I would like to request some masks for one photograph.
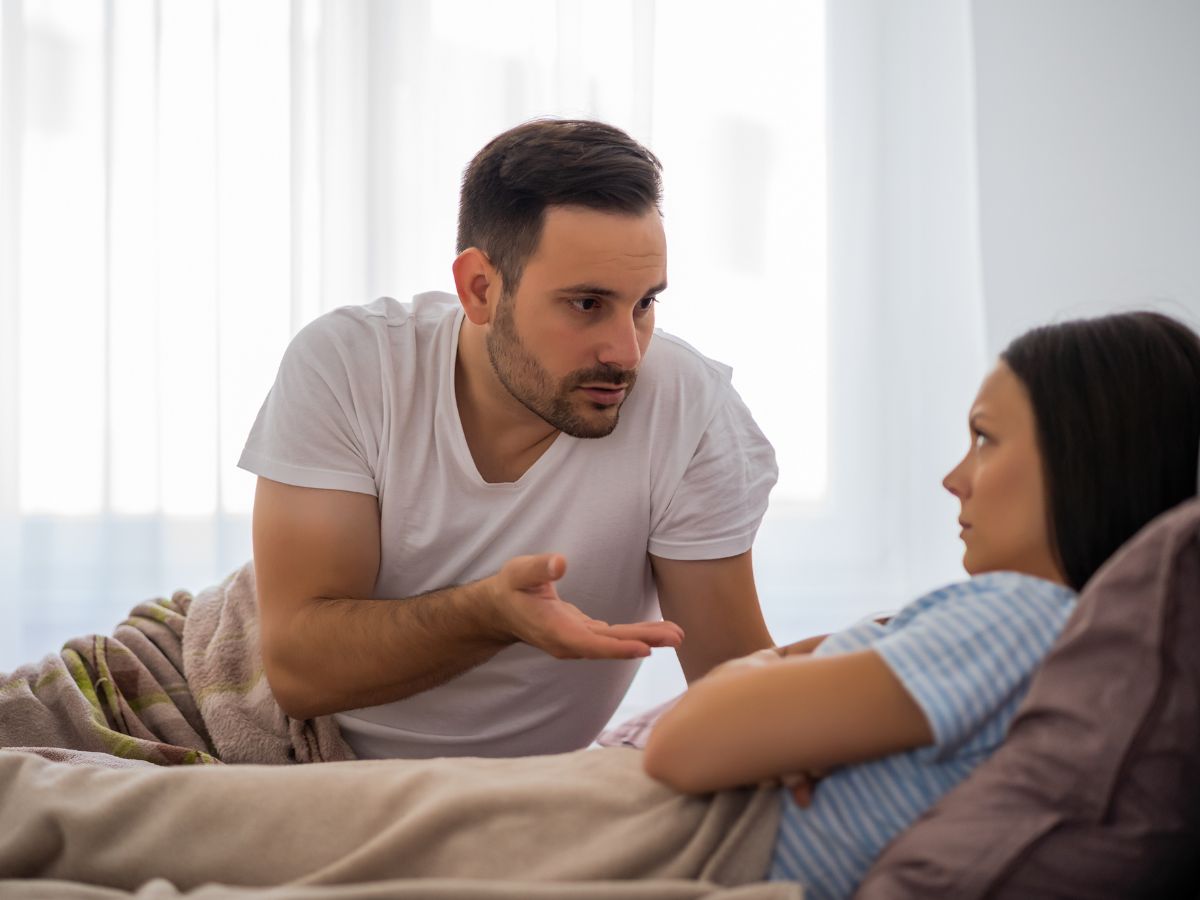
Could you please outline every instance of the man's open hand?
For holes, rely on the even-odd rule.
[[[487,579],[503,630],[518,640],[540,649],[558,659],[616,659],[645,657],[656,647],[678,647],[683,641],[683,631],[677,624],[665,621],[613,625],[590,617],[558,595],[554,584],[566,571],[566,560],[556,553],[512,558],[495,575]]]

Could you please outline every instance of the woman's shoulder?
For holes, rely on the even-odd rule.
[[[935,589],[917,599],[914,603],[941,603],[985,597],[1028,595],[1057,600],[1063,600],[1075,597],[1075,592],[1064,585],[1035,576],[1013,571],[993,571],[976,575],[964,580]]]
[[[1058,619],[1074,607],[1078,594],[1061,584],[1027,574],[1009,571],[998,571],[980,574],[926,593],[903,607],[889,623],[892,628],[905,627],[917,621],[964,615],[985,619],[1022,617],[1048,615]]]

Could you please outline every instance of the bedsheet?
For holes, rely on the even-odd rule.
[[[328,897],[565,898],[644,897],[656,900],[799,900],[799,886],[759,882],[769,862],[779,822],[778,789],[768,786],[699,797],[678,794],[643,774],[638,751],[616,748],[516,759],[457,759],[335,762],[316,766],[225,766],[112,768],[57,763],[23,752],[0,751],[0,896],[321,898]]]

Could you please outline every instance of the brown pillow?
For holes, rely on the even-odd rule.
[[[1002,748],[892,843],[870,869],[855,896],[861,900],[909,898],[1096,898],[1197,896],[1200,839],[1200,502],[1197,498],[1154,520],[1118,552],[1086,586],[1074,615],[1033,680]]]

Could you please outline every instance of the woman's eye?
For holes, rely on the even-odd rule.
[[[974,440],[974,445],[976,449],[980,449],[988,443],[990,442],[990,438],[985,434],[977,431]]]

